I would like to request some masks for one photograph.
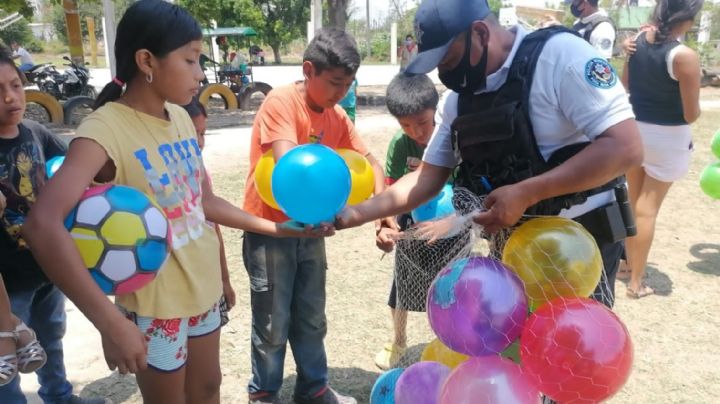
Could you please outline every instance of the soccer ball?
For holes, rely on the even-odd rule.
[[[82,196],[78,205],[66,218],[65,224],[76,244],[84,262],[99,287],[108,295],[118,295],[130,293],[139,289],[154,279],[166,260],[170,252],[170,225],[162,210],[145,194],[131,187],[116,185],[90,187]]]

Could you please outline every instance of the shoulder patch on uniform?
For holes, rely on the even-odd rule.
[[[617,83],[618,80],[617,75],[614,69],[607,60],[599,58],[593,58],[585,65],[585,77],[588,83],[595,87],[603,89],[608,89],[614,87]]]

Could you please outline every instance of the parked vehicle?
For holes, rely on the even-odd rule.
[[[84,96],[92,98],[96,97],[96,90],[89,84],[90,74],[88,68],[73,62],[69,57],[65,56],[62,58],[69,63],[63,64],[68,67],[65,71],[61,73],[51,63],[36,66],[30,69],[26,76],[31,83],[36,85],[40,91],[46,92],[59,100],[65,100],[77,96]]]

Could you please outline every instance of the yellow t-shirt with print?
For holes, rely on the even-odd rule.
[[[166,104],[166,110],[170,118],[169,122],[134,110],[122,104],[112,102],[105,105],[87,117],[77,130],[76,137],[92,139],[104,148],[116,167],[116,175],[113,183],[133,187],[142,191],[155,200],[163,209],[171,224],[172,246],[171,254],[156,278],[150,283],[134,293],[119,296],[115,299],[121,306],[142,316],[166,319],[198,315],[210,309],[220,298],[222,291],[218,238],[213,228],[206,223],[202,206],[202,181],[205,171],[193,124],[187,113],[178,105]]]

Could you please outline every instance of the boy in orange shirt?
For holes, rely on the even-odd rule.
[[[289,340],[297,368],[297,379],[294,396],[295,402],[301,404],[330,403],[356,403],[355,399],[339,395],[328,387],[327,362],[323,340],[326,334],[325,299],[325,273],[327,264],[324,239],[277,238],[246,232],[243,244],[243,261],[250,277],[252,317],[252,378],[248,387],[250,403],[279,403],[278,392],[282,384],[286,345]],[[333,149],[348,148],[365,155],[372,164],[375,174],[375,194],[384,190],[384,177],[382,167],[368,151],[356,133],[353,124],[341,107],[336,105],[345,95],[353,82],[360,63],[360,58],[354,39],[346,32],[335,29],[325,29],[318,32],[305,51],[303,65],[304,81],[273,90],[267,97],[255,118],[251,140],[251,167],[246,184],[244,210],[277,223],[289,220],[284,214],[262,202],[255,188],[254,171],[261,156],[271,148],[276,162],[294,146],[310,143],[320,143]]]

